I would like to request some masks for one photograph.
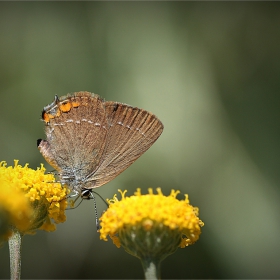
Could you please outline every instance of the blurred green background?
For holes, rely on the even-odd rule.
[[[0,95],[1,99],[0,122],[0,160],[6,160],[10,166],[18,158],[23,166],[27,161],[33,169],[45,162],[36,146],[36,140],[44,137],[43,124],[40,120],[40,114],[43,107],[52,102],[55,94],[60,96],[72,92],[85,90],[97,93],[107,100],[119,101],[151,111],[161,119],[165,127],[163,134],[149,151],[113,181],[97,190],[104,198],[111,197],[120,189],[128,189],[130,195],[140,186],[144,192],[150,187],[161,187],[166,195],[173,188],[189,194],[191,204],[200,208],[200,217],[205,223],[200,240],[189,248],[179,249],[162,263],[162,278],[280,278],[280,224],[279,220],[280,146],[280,53],[280,2],[0,2]],[[79,208],[67,212],[67,222],[57,225],[57,230],[52,233],[40,231],[35,236],[24,236],[22,252],[22,278],[143,278],[140,261],[114,246],[111,241],[100,241],[96,232],[93,202],[84,201]],[[0,250],[0,278],[9,278],[9,262],[8,247],[6,243]],[[98,199],[99,213],[103,211],[105,205]]]

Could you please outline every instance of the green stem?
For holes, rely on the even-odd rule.
[[[145,279],[153,280],[154,279],[160,279],[160,261],[150,260],[143,260],[142,258],[141,262],[144,270]]]
[[[11,280],[20,280],[21,268],[21,234],[15,229],[13,229],[13,234],[9,239],[10,262],[10,272]]]

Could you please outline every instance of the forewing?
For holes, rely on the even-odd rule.
[[[128,167],[147,150],[148,150],[161,134],[163,130],[163,125],[159,119],[154,115],[144,110],[132,107],[128,105],[114,102],[105,102],[105,108],[109,127],[105,149],[99,167],[92,178],[95,182],[94,187],[98,187],[110,181],[122,172]]]

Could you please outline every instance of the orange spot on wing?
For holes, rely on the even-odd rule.
[[[48,114],[45,112],[43,112],[42,117],[45,122],[48,123],[50,120],[49,114]]]
[[[69,102],[65,102],[67,103],[63,103],[59,105],[59,109],[63,112],[69,112],[72,106],[70,105],[73,105]]]
[[[72,103],[72,107],[74,107],[75,108],[80,106],[80,102],[74,101]]]
[[[47,123],[51,122],[50,121],[50,119],[52,119],[56,117],[56,115],[53,115],[49,113],[45,112],[43,114],[43,120]]]
[[[49,123],[51,119],[55,119],[53,118],[58,117],[61,115],[61,111],[59,109],[58,111],[57,109],[56,114],[46,113],[48,112],[43,112],[42,117],[42,119],[46,122],[44,123]]]

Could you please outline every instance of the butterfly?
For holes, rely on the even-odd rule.
[[[88,200],[93,189],[101,186],[107,183],[116,177],[128,167],[146,151],[150,148],[152,144],[156,141],[163,131],[163,125],[159,119],[154,115],[147,111],[121,103],[110,101],[105,101],[97,95],[86,91],[81,91],[58,98],[56,95],[53,102],[45,107],[42,112],[42,119],[45,125],[46,140],[39,139],[37,142],[38,149],[49,164],[58,171],[59,177],[61,184],[66,185],[74,194]]]

